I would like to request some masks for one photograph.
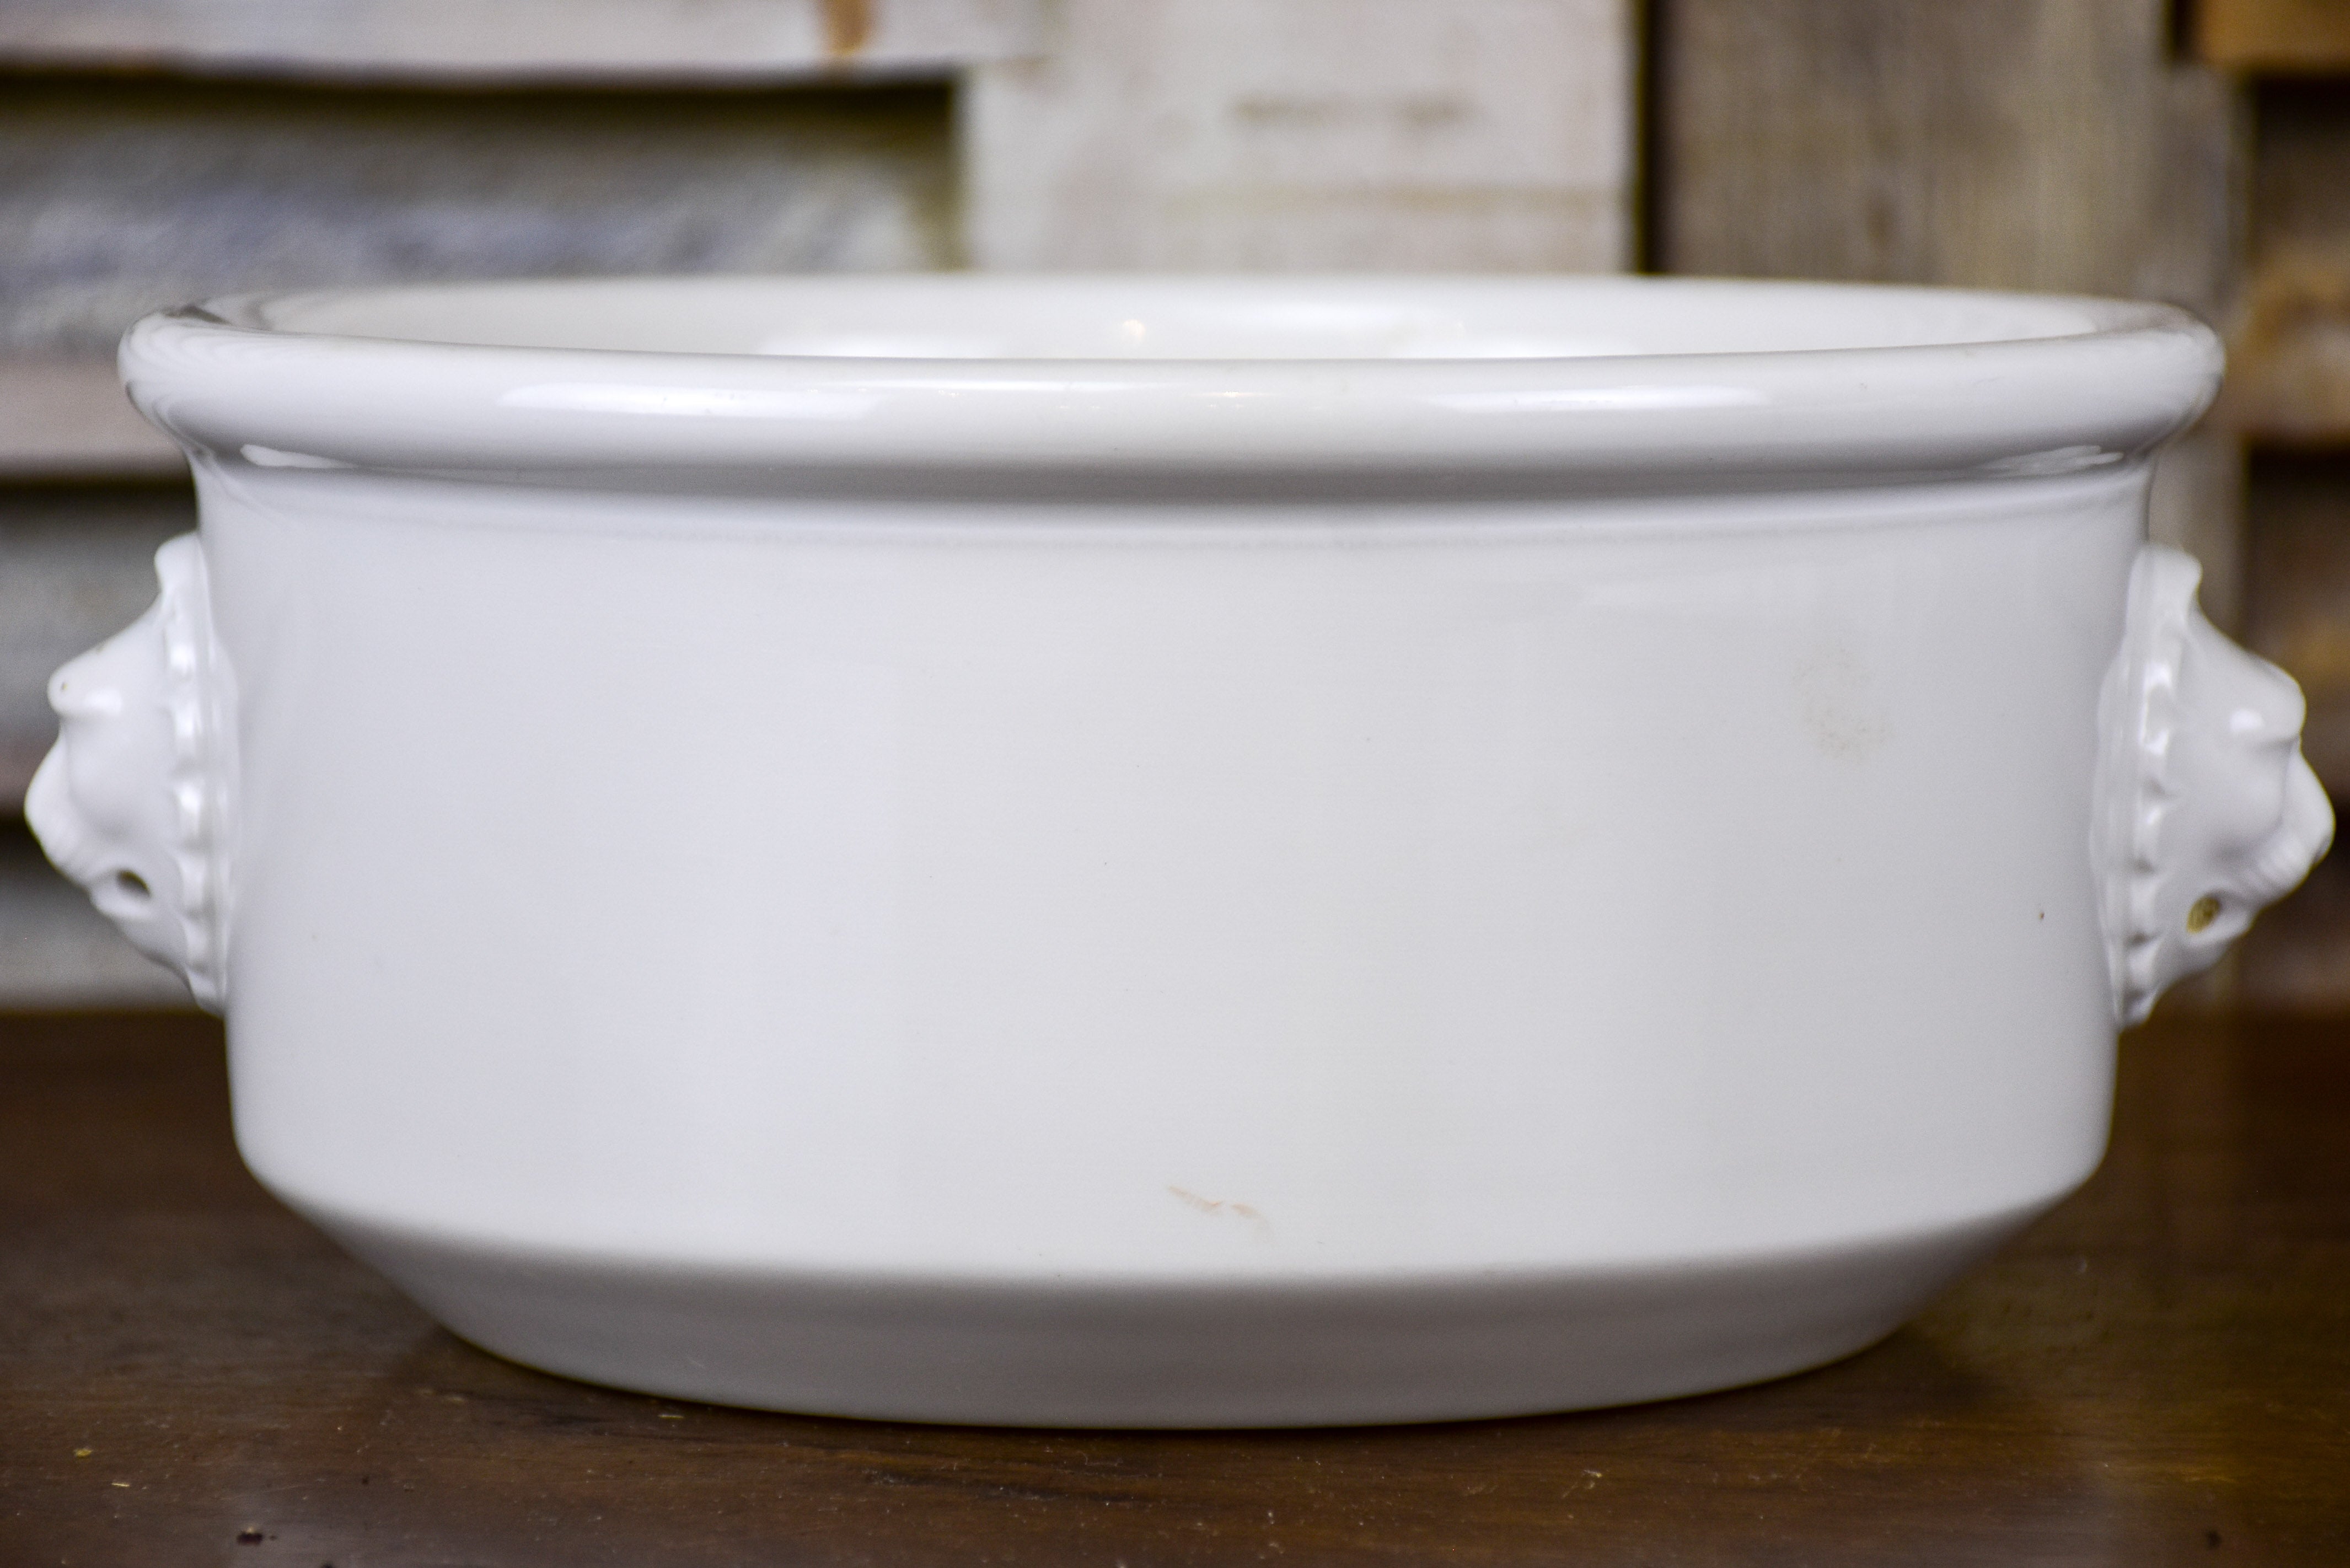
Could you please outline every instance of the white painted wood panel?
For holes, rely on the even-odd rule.
[[[973,265],[997,268],[1616,270],[1628,262],[1633,156],[1633,39],[1627,0],[1065,0],[1054,8],[1040,57],[976,66],[962,95],[967,249]]]
[[[309,79],[616,82],[862,79],[946,77],[968,65],[1034,51],[1043,0],[14,0],[0,8],[0,58],[21,67],[151,68],[206,75],[298,77]]]

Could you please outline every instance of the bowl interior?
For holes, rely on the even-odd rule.
[[[277,296],[245,303],[246,324],[300,333],[472,345],[763,356],[962,359],[1331,360],[1544,358],[1847,349],[2009,341],[2075,336],[2120,325],[2107,302],[1871,286],[1638,279],[1568,279],[1014,277],[934,274],[916,276],[588,281],[391,288]]]

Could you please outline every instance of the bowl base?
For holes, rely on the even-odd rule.
[[[1726,1388],[1807,1369],[1856,1352],[1889,1334],[1951,1280],[2045,1210],[2039,1205],[1959,1225],[1848,1246],[1635,1268],[1315,1282],[1018,1283],[703,1268],[497,1251],[314,1214],[328,1231],[463,1338],[515,1362],[591,1382],[667,1397],[806,1414],[923,1422],[1068,1428],[1248,1428],[1401,1423],[1521,1416],[1638,1402]]]

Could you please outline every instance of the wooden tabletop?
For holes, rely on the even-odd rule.
[[[1226,1434],[1053,1433],[884,1425],[747,1413],[608,1391],[521,1369],[462,1344],[257,1189],[233,1155],[217,1029],[189,1016],[0,1019],[0,1563],[319,1565],[852,1563],[2350,1563],[2350,1023],[2172,1022],[2126,1041],[2114,1151],[2089,1189],[1883,1345],[1820,1372],[1730,1394],[1560,1417],[1409,1428]]]

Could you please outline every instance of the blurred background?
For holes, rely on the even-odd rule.
[[[0,1007],[186,1005],[178,982],[137,957],[42,860],[19,815],[23,787],[55,732],[41,690],[54,665],[130,621],[152,596],[151,550],[193,520],[182,464],[121,400],[110,360],[119,332],[144,310],[234,290],[442,277],[956,268],[1614,271],[1900,281],[2146,296],[2189,306],[2228,333],[2232,368],[2220,408],[2164,461],[2154,531],[2203,559],[2207,610],[2300,679],[2312,700],[2308,751],[2337,799],[2350,790],[2350,0],[0,0]],[[2165,1005],[2331,1011],[2350,1004],[2350,853],[2264,919],[2226,968]]]

